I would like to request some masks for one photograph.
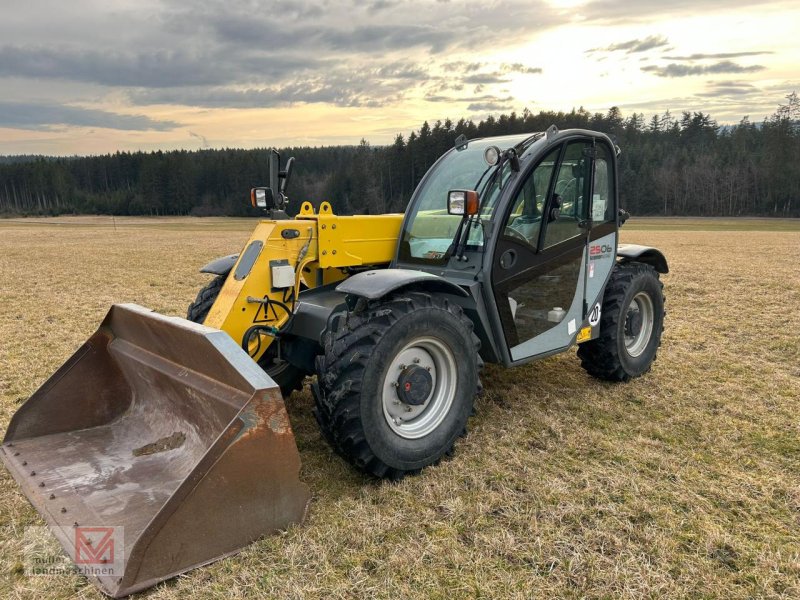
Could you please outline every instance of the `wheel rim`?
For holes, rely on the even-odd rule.
[[[383,414],[389,427],[398,435],[407,439],[418,439],[431,433],[439,426],[448,414],[456,394],[456,361],[449,347],[437,339],[430,337],[421,337],[412,341],[400,350],[390,364],[385,375],[382,393]],[[398,394],[398,378],[408,365],[416,365],[427,370],[432,379],[431,390],[424,402],[418,405],[404,403]]]
[[[654,310],[652,300],[646,292],[640,292],[633,297],[627,309],[624,324],[624,337],[626,350],[630,356],[636,357],[642,354],[649,342],[653,331],[654,317]]]

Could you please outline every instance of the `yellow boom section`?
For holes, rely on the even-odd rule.
[[[329,203],[323,201],[316,215],[311,204],[306,201],[294,220],[260,221],[251,235],[205,320],[204,325],[224,330],[256,360],[266,351],[278,330],[288,321],[295,309],[301,281],[310,288],[347,278],[345,267],[388,264],[394,256],[403,214],[348,216],[335,216]]]

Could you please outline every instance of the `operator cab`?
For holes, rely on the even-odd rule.
[[[574,343],[579,332],[588,324],[594,330],[598,320],[589,316],[602,300],[602,291],[614,265],[617,245],[616,153],[614,145],[605,134],[580,130],[559,131],[553,126],[547,132],[470,140],[451,149],[430,169],[414,193],[402,227],[395,266],[428,271],[473,288],[478,281],[485,310],[486,329],[498,333],[480,336],[504,364],[513,364],[560,351]],[[475,214],[448,214],[449,190],[475,191],[479,195]],[[489,165],[495,153],[501,158]]]

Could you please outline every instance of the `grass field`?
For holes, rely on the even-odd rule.
[[[636,219],[623,228],[622,241],[659,246],[668,256],[672,272],[664,278],[668,314],[662,348],[652,372],[628,385],[595,382],[582,371],[573,351],[511,371],[489,366],[482,372],[485,386],[469,430],[452,459],[400,483],[376,483],[354,472],[329,450],[315,425],[309,391],[294,394],[287,404],[303,461],[302,477],[314,492],[307,523],[252,545],[236,556],[166,582],[146,594],[149,598],[219,597],[368,598],[796,598],[800,596],[800,229],[799,221]],[[0,420],[3,429],[18,406],[92,333],[111,303],[133,301],[170,315],[181,315],[207,278],[196,269],[213,257],[238,251],[253,225],[252,220],[66,218],[0,220]],[[14,598],[99,598],[100,594],[79,576],[26,576],[22,573],[24,528],[43,523],[5,470],[0,468],[0,596]]]

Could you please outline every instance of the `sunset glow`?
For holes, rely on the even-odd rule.
[[[692,2],[622,2],[559,0],[490,3],[374,1],[332,5],[307,1],[279,9],[265,2],[207,0],[192,4],[168,0],[142,2],[81,0],[59,5],[37,0],[8,6],[0,28],[0,154],[94,154],[119,150],[341,144],[367,139],[374,144],[390,143],[399,132],[405,135],[425,120],[473,118],[513,111],[568,110],[579,107],[602,112],[619,105],[624,114],[707,111],[720,123],[736,123],[746,114],[755,122],[772,113],[790,92],[800,90],[800,44],[797,37],[800,9],[796,3]]]

